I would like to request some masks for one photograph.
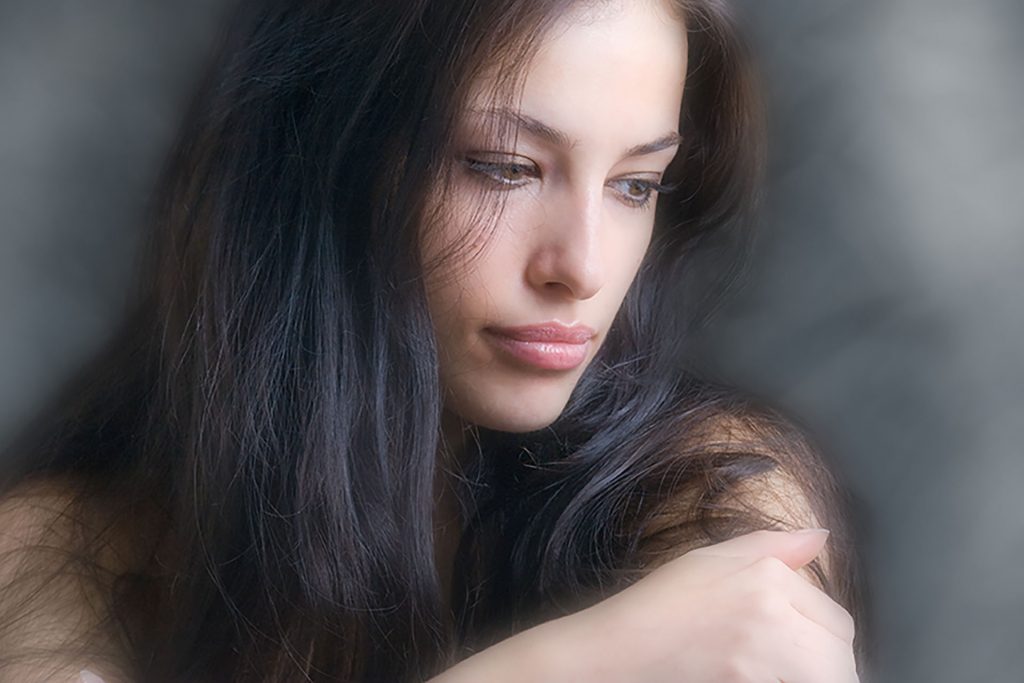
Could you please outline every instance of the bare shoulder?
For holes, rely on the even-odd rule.
[[[0,499],[0,670],[1,680],[77,681],[80,669],[87,668],[102,674],[109,681],[126,680],[117,664],[125,659],[109,611],[108,589],[121,566],[121,557],[110,544],[90,544],[90,526],[77,497],[75,484],[67,479],[49,478],[23,482]]]
[[[789,530],[822,526],[832,531],[820,554],[797,572],[845,609],[858,624],[858,637],[854,647],[862,665],[873,657],[874,629],[872,625],[870,587],[859,545],[866,513],[814,437],[803,426],[775,409],[740,404],[738,408],[702,420],[669,447],[669,477],[680,471],[683,485],[670,487],[649,506],[648,524],[641,530],[637,561],[641,574],[687,552],[756,529]]]
[[[758,458],[760,471],[737,476],[733,473],[724,476],[709,465],[703,478],[680,490],[663,504],[652,518],[645,539],[645,548],[656,565],[690,550],[713,542],[702,533],[703,526],[696,520],[741,516],[761,528],[790,530],[813,527],[831,527],[835,521],[834,497],[838,484],[820,454],[803,431],[795,424],[770,411],[719,415],[703,424],[699,433],[690,435],[688,448],[707,456],[718,454],[743,454]],[[814,562],[798,572],[816,586],[824,589],[839,570],[833,556],[830,540]]]
[[[74,526],[71,522],[71,510],[74,500],[73,490],[69,482],[52,479],[25,481],[0,498],[0,586],[8,587],[14,581],[30,572],[37,573],[46,555],[57,555],[70,543]]]
[[[770,458],[774,465],[767,471],[742,479],[725,495],[726,499],[757,512],[768,520],[782,528],[791,529],[823,526],[820,516],[820,501],[816,500],[823,488],[833,486],[834,482],[818,453],[810,444],[806,435],[794,425],[779,418],[772,419],[746,417],[721,417],[714,422],[709,442],[711,449],[744,450]]]
[[[60,528],[60,521],[66,514],[74,499],[74,490],[70,481],[54,478],[26,480],[0,498],[0,548],[12,550],[32,540],[37,540]]]

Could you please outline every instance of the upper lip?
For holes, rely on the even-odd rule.
[[[534,341],[582,344],[594,337],[596,333],[593,328],[583,324],[576,324],[568,326],[556,321],[552,321],[538,324],[510,327],[493,327],[487,328],[492,332],[521,341]]]

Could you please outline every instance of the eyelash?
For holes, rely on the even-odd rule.
[[[470,170],[489,179],[506,188],[517,187],[519,183],[509,182],[496,177],[495,171],[499,172],[511,170],[532,173],[535,177],[537,174],[535,168],[527,164],[486,162],[468,157],[464,160]],[[667,194],[675,190],[677,186],[661,184],[655,181],[637,178],[623,178],[621,182],[640,184],[645,189],[646,193],[643,199],[636,199],[620,193],[627,205],[638,210],[643,210],[649,207],[654,193]]]

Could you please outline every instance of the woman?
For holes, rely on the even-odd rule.
[[[694,276],[708,240],[742,240],[761,161],[758,113],[743,52],[720,2],[513,0],[502,2],[246,1],[237,7],[187,117],[156,197],[152,241],[137,298],[112,344],[10,449],[20,464],[4,502],[0,653],[10,680],[204,681],[557,681],[855,681],[853,621],[862,608],[844,498],[806,438],[774,412],[686,369],[682,341],[705,311],[712,284]],[[832,529],[826,550],[823,535],[782,533],[803,526]]]

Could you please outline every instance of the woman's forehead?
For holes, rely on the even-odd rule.
[[[522,131],[555,147],[570,148],[589,135],[604,135],[610,130],[635,129],[647,138],[634,144],[653,144],[676,132],[687,66],[687,44],[685,27],[654,3],[640,2],[577,23],[569,16],[542,36],[531,59],[520,67],[517,96],[503,100],[494,87],[494,77],[507,78],[507,74],[487,74],[477,83],[463,117],[463,126],[494,132]]]

